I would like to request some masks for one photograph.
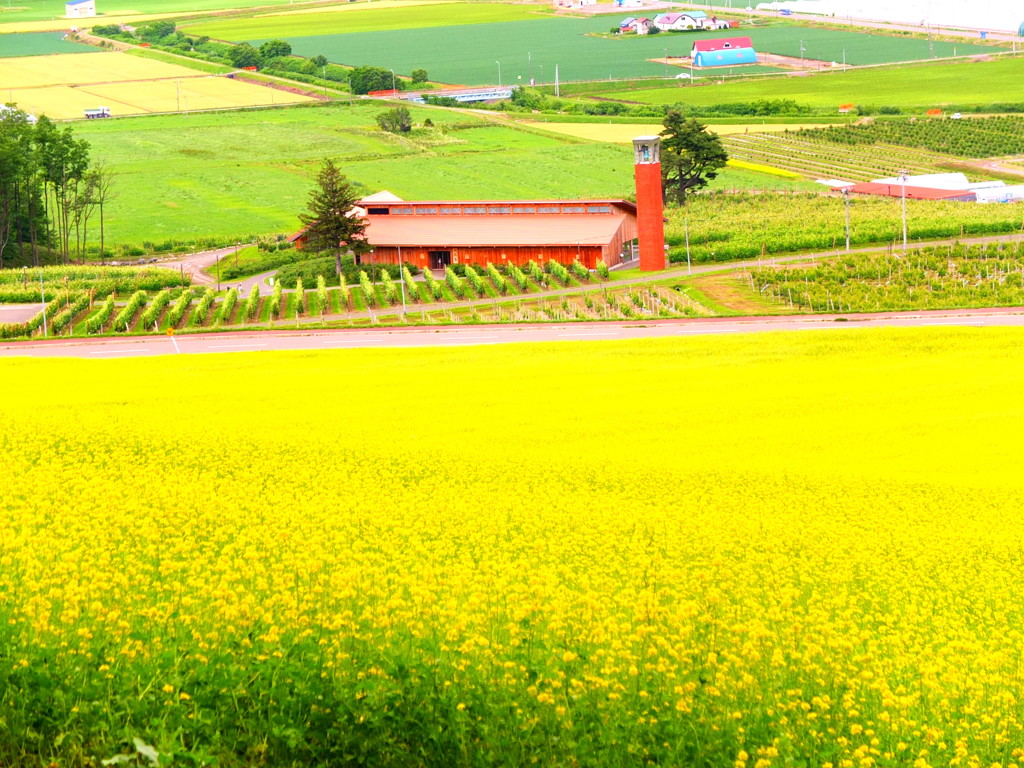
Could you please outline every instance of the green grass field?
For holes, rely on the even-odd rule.
[[[789,99],[815,107],[837,107],[845,102],[872,105],[893,105],[901,108],[1024,102],[1024,58],[1017,57],[988,61],[955,62],[907,67],[824,73],[805,77],[770,78],[720,85],[682,88],[677,87],[629,91],[610,91],[600,94],[605,98],[650,104],[668,104],[683,103],[698,106],[748,102],[760,99]]]
[[[611,39],[592,35],[606,32],[619,21],[618,15],[589,18],[548,18],[457,26],[427,26],[451,16],[451,5],[440,5],[377,12],[359,11],[357,15],[372,17],[377,25],[391,24],[390,30],[358,31],[361,27],[351,27],[342,34],[331,34],[332,24],[344,24],[350,13],[335,14],[318,27],[305,16],[266,16],[238,21],[214,22],[194,25],[190,31],[233,40],[248,40],[256,44],[272,38],[288,38],[297,54],[308,56],[322,54],[341,64],[382,66],[405,74],[424,66],[435,81],[476,85],[497,83],[499,61],[502,83],[554,82],[557,64],[561,81],[673,76],[683,70],[648,61],[659,57],[687,55],[694,41],[723,35],[720,31]],[[849,64],[862,65],[926,59],[932,55],[927,40],[778,24],[763,28],[746,30],[760,51],[800,57],[801,43],[807,58],[831,62],[845,59]],[[934,55],[942,56],[994,50],[987,46],[934,42]],[[764,73],[767,67],[734,68],[736,72]],[[414,29],[405,17],[419,19]]]
[[[44,33],[18,33],[6,35],[0,35],[0,58],[41,55],[96,52],[93,47],[63,39],[63,34],[56,32],[46,32]],[[0,14],[0,22],[5,17]]]
[[[633,185],[629,147],[595,143],[490,124],[474,117],[439,109],[412,109],[417,124],[429,117],[442,131],[419,131],[409,138],[380,133],[373,118],[387,106],[361,103],[351,107],[345,105],[88,121],[75,126],[76,136],[91,142],[93,157],[104,160],[116,171],[117,198],[107,207],[107,243],[134,243],[289,232],[296,228],[317,168],[324,157],[334,158],[366,195],[386,188],[406,199],[504,198],[614,196],[630,195]],[[728,169],[715,183],[716,188],[794,189],[804,185],[758,174]]]
[[[354,9],[346,5],[314,13],[289,14],[280,12],[239,19],[205,21],[187,25],[186,29],[189,33],[207,35],[218,39],[241,40],[265,37],[269,34],[278,38],[317,35],[349,34],[376,31],[457,26],[523,20],[537,17],[543,6],[496,3],[473,3],[460,2],[432,5],[415,5],[407,7],[378,8],[370,6]]]

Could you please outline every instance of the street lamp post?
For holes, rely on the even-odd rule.
[[[904,170],[900,172],[901,188],[902,227],[903,250],[906,251],[907,247],[908,235],[906,205],[906,181],[908,172]]]
[[[501,67],[500,61],[496,61],[498,76],[498,85],[500,88],[502,84]]]
[[[663,48],[664,62],[664,72],[666,77],[668,77],[668,61],[667,48]]]
[[[799,47],[800,53],[801,63],[805,62],[804,61],[804,56],[806,49],[804,44],[804,40],[800,40],[800,49]]]
[[[393,69],[389,69],[392,75],[392,86],[393,96],[397,94],[397,88],[395,71]]]

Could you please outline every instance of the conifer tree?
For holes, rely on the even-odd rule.
[[[359,198],[348,180],[331,160],[326,159],[317,176],[317,186],[310,193],[308,205],[309,213],[300,214],[300,220],[306,229],[306,240],[310,249],[319,252],[332,252],[335,257],[336,274],[342,275],[341,259],[343,251],[348,250],[358,254],[368,250],[364,232],[368,223],[364,219],[353,214],[353,208]]]

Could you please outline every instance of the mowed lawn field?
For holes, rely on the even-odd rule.
[[[63,33],[53,32],[44,33],[25,33],[0,35],[0,58],[55,54],[62,54],[96,52],[96,48],[83,44],[63,39]]]
[[[668,104],[683,103],[698,106],[749,102],[761,99],[789,99],[814,107],[837,107],[845,103],[881,106],[890,105],[905,108],[928,108],[951,104],[963,105],[1024,102],[1024,57],[1013,57],[987,61],[971,61],[917,65],[907,67],[829,72],[797,77],[776,78],[714,85],[619,91],[611,88],[600,97],[649,104]]]
[[[363,194],[387,189],[406,199],[503,199],[621,197],[633,192],[632,155],[627,147],[597,143],[494,124],[471,115],[439,109],[410,108],[418,130],[403,137],[379,131],[374,118],[391,105],[357,103],[353,106],[335,104],[218,114],[175,115],[82,122],[75,126],[75,135],[91,142],[93,155],[115,169],[118,196],[107,208],[107,243],[126,243],[216,237],[244,238],[251,235],[295,231],[321,160],[332,157]],[[719,175],[712,188],[791,188],[783,179],[730,169]],[[436,124],[432,131],[420,127],[427,117]]]
[[[119,52],[95,52],[88,55],[31,56],[15,58],[0,58],[0,80],[3,84],[4,96],[25,111],[58,119],[83,117],[83,110],[101,105],[109,107],[113,115],[128,115],[194,109],[212,109],[307,102],[314,101],[311,97],[231,79],[214,76],[174,64]]]
[[[0,754],[4,765],[66,764],[155,752],[160,765],[445,766],[868,766],[1019,764],[1024,725],[1020,622],[1024,614],[1023,442],[1024,374],[1020,330],[934,329],[830,331],[643,341],[410,350],[361,350],[108,360],[11,359],[0,362],[9,395],[0,402],[1,484],[9,490],[0,509],[0,647],[4,718]],[[372,383],[377,408],[355,407],[345,393],[357,382]],[[466,413],[432,405],[441,392],[473,403]],[[316,400],[287,395],[317,387]]]
[[[427,68],[435,81],[483,85],[498,82],[497,62],[501,63],[503,84],[529,83],[531,77],[540,82],[554,82],[556,64],[562,81],[675,75],[680,70],[648,60],[688,54],[694,40],[721,36],[721,31],[610,39],[591,35],[606,32],[620,20],[618,16],[544,18],[533,6],[488,5],[486,12],[465,4],[440,4],[413,8],[262,16],[255,18],[198,23],[188,28],[191,32],[234,41],[247,40],[256,44],[272,38],[287,38],[297,53],[308,56],[322,54],[339,64],[374,64],[407,74],[417,67]],[[766,28],[744,29],[759,51],[799,57],[802,44],[805,57],[830,62],[843,60],[856,65],[925,59],[933,55],[927,40],[778,24]],[[995,50],[987,46],[933,42],[934,56]],[[752,67],[749,71],[764,72],[764,67]]]
[[[171,13],[193,13],[197,11],[219,10],[227,8],[243,8],[263,6],[290,5],[290,0],[104,0],[98,8],[100,15],[85,21],[99,24],[110,23],[110,17],[151,15],[155,18]],[[0,8],[0,31],[9,23],[38,22],[51,22],[62,23],[64,28],[74,24],[80,25],[83,21],[64,19],[65,5],[64,0],[17,0],[16,4]]]

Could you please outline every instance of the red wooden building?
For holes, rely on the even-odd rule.
[[[366,238],[372,249],[372,258],[383,263],[410,263],[422,268],[438,269],[450,264],[498,265],[509,264],[523,265],[532,260],[541,263],[552,260],[568,265],[576,259],[592,270],[601,261],[611,267],[621,262],[638,235],[636,205],[624,200],[442,201],[403,201],[381,198],[376,195],[360,201],[356,213],[368,219]],[[302,237],[300,233],[291,239],[301,248]]]

